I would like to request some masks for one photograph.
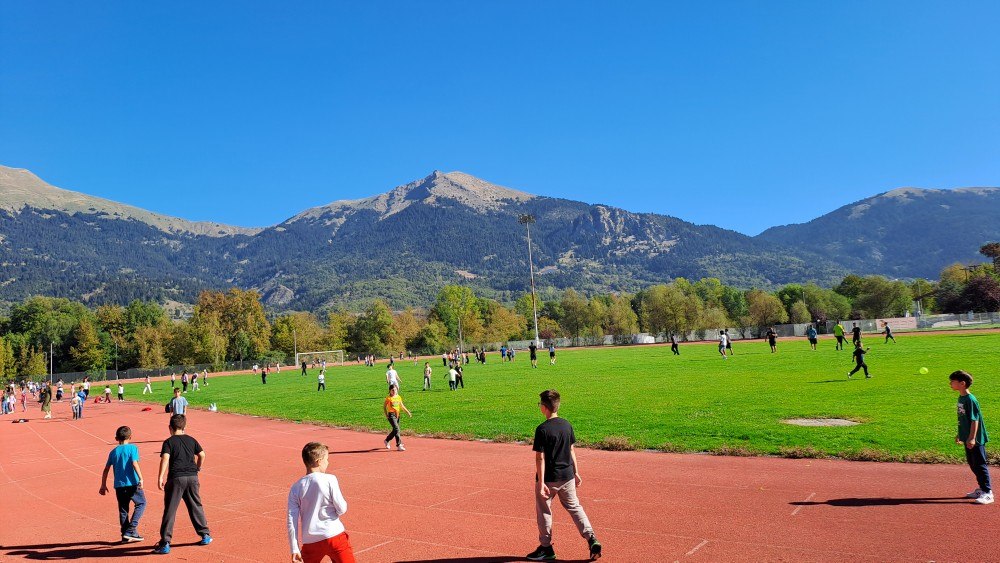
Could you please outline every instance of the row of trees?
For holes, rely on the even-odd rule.
[[[168,365],[214,364],[238,360],[284,361],[296,351],[345,350],[349,354],[385,355],[402,352],[439,353],[463,341],[467,347],[533,337],[531,295],[526,294],[509,306],[474,294],[469,287],[453,285],[442,288],[430,309],[393,311],[384,300],[375,300],[363,312],[330,311],[320,315],[305,311],[269,316],[255,291],[202,292],[190,320],[170,320],[159,304],[137,300],[126,306],[107,305],[91,310],[80,303],[61,298],[33,297],[13,307],[8,319],[0,319],[0,378],[44,374],[50,365],[55,372],[160,367]],[[651,286],[637,293],[586,296],[570,289],[537,303],[539,331],[541,338],[623,336],[640,332],[684,334],[727,326],[752,332],[773,324],[900,316],[911,309],[914,300],[921,301],[924,313],[1000,309],[1000,281],[993,263],[973,268],[954,265],[944,270],[938,283],[922,280],[906,283],[877,276],[847,276],[833,289],[810,284],[789,284],[774,292],[737,289],[710,277],[693,282],[679,277],[671,283]]]

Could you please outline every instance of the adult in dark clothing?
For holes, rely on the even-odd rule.
[[[536,342],[532,341],[528,346],[529,350],[529,357],[531,364],[533,368],[537,368],[537,346]]]
[[[679,350],[679,345],[678,340],[676,334],[671,334],[670,338],[671,346],[671,350],[674,355],[680,355]]]
[[[853,323],[852,332],[852,340],[853,344],[857,345],[861,344],[862,339],[861,334],[861,328],[856,324],[858,323]]]

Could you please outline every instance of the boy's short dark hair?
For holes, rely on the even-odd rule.
[[[540,401],[546,408],[553,412],[557,412],[560,404],[560,396],[559,392],[553,389],[549,389],[540,393]]]
[[[115,437],[116,441],[121,442],[126,440],[130,440],[132,436],[132,432],[129,426],[120,426],[116,431]]]
[[[303,462],[307,468],[316,467],[324,456],[328,454],[329,450],[327,445],[317,442],[308,442],[303,448],[301,453]]]
[[[966,388],[971,387],[973,383],[973,379],[972,375],[967,372],[963,370],[958,370],[950,374],[949,379],[952,381],[960,381],[965,383]]]
[[[186,416],[182,414],[175,414],[171,416],[169,425],[171,429],[176,430],[185,430],[186,426]]]
[[[180,392],[180,388],[176,387],[173,388],[173,393],[175,393],[175,394]]]

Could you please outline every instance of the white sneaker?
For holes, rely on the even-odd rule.
[[[385,447],[387,450],[391,450],[391,447],[388,441],[385,441]]]
[[[404,451],[407,449],[404,447],[405,446],[401,444],[397,446],[397,450],[400,451]]]
[[[983,492],[980,488],[976,488],[976,489],[970,492],[965,495],[965,498],[975,499],[980,497],[981,496]]]
[[[976,503],[984,505],[988,504],[992,504],[994,501],[994,496],[992,492],[984,493],[979,496],[975,501]]]

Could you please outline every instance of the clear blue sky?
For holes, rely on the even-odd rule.
[[[666,214],[755,234],[767,226],[804,221],[856,200],[900,186],[937,187],[1000,185],[1000,5],[996,2],[431,2],[2,2],[0,6],[0,164],[30,169],[55,185],[178,216],[248,226],[273,225],[311,206],[379,193],[437,170],[458,170],[527,192]]]

